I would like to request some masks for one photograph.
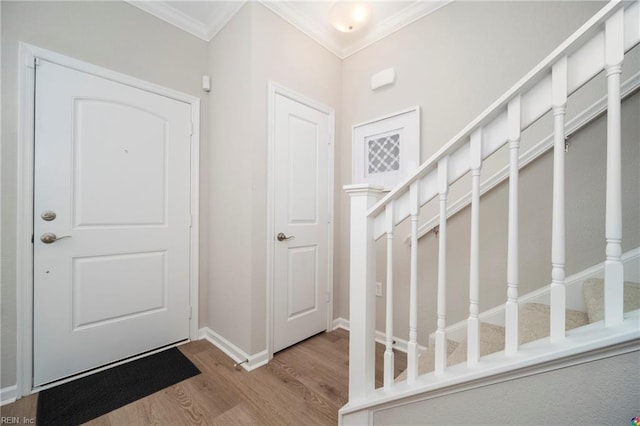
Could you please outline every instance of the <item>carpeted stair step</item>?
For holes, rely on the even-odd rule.
[[[590,323],[599,321],[604,319],[604,279],[592,278],[587,280],[583,284],[583,293]],[[624,297],[623,295],[624,312],[640,309],[640,283],[625,281],[624,284]]]
[[[427,350],[420,355],[418,363],[418,375],[426,374],[430,372],[434,371],[435,361],[435,351],[431,348],[427,348]],[[452,340],[448,340],[447,355],[450,356],[456,349],[459,345],[459,343]],[[407,377],[407,370],[405,369],[396,377],[395,382],[405,381]]]

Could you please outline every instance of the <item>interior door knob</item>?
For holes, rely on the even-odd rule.
[[[283,233],[281,232],[279,233],[278,233],[276,237],[278,241],[282,241],[294,238],[294,236],[287,236]]]
[[[53,233],[45,233],[41,235],[40,239],[43,243],[48,244],[54,243],[58,240],[65,238],[69,238],[72,236],[64,236],[58,237]]]

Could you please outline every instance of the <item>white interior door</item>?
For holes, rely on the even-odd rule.
[[[188,338],[189,334],[189,267],[191,106],[185,103],[43,60],[36,67],[34,197],[34,387]]]
[[[329,186],[330,118],[327,114],[276,92],[274,101],[275,133],[274,174],[275,178],[274,201],[274,275],[273,352],[278,351],[326,329],[327,325],[329,246]]]

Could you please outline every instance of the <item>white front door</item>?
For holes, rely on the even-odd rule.
[[[329,168],[330,138],[332,121],[329,114],[289,98],[280,93],[276,93],[274,103],[274,181],[274,276],[273,351],[276,352],[327,329],[327,315],[329,271],[329,199],[330,187]]]
[[[40,59],[36,71],[34,208],[34,387],[189,338],[189,267],[191,106],[185,103]]]

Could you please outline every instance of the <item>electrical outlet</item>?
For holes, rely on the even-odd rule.
[[[381,282],[376,282],[376,296],[378,297],[382,297],[383,287]]]

